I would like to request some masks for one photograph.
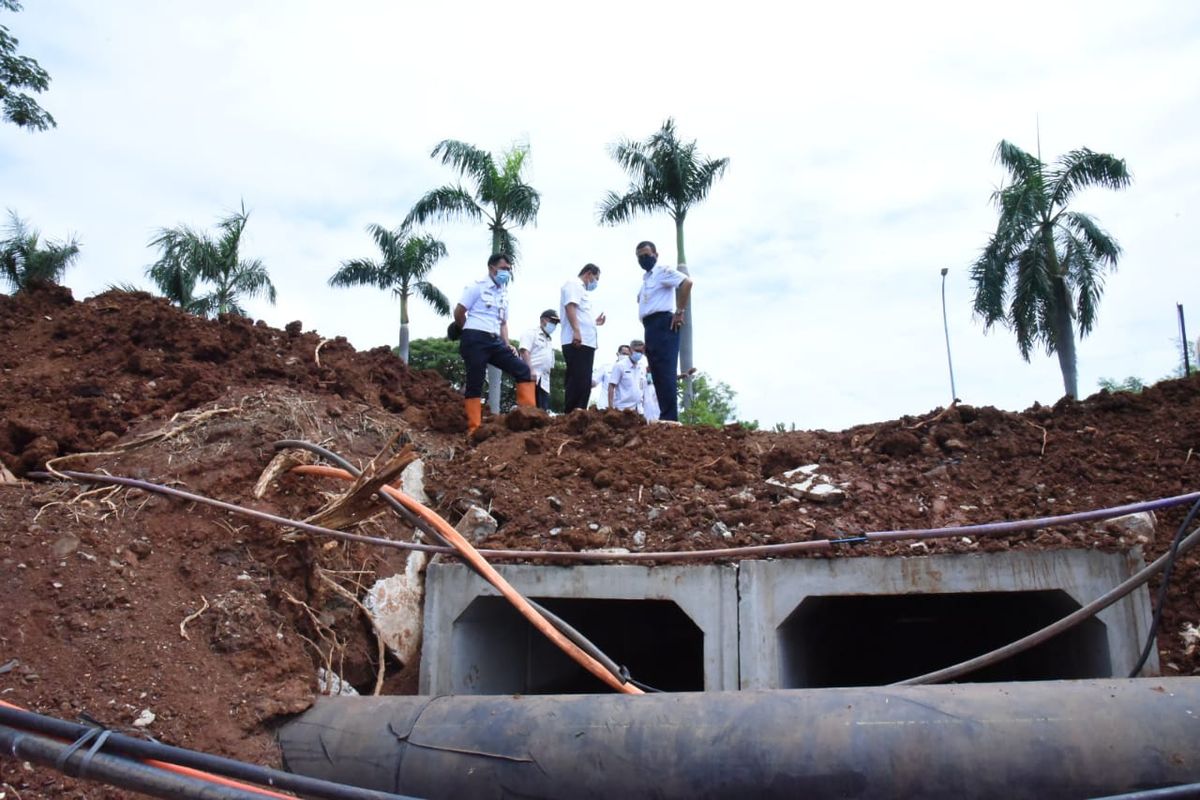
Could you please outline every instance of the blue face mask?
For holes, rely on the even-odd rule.
[[[557,323],[549,322],[545,324],[543,329],[547,335],[552,335],[557,328]]]
[[[586,291],[594,291],[598,285],[598,281],[593,280],[586,283],[585,286]]]
[[[642,357],[642,352],[634,351],[630,356],[631,361],[635,364],[639,362]]]
[[[494,280],[496,284],[502,287],[507,285],[511,279],[511,273],[507,270],[499,270],[496,274]]]

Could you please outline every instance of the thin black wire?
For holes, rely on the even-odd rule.
[[[1166,563],[1164,567],[1155,609],[1145,645],[1138,661],[1128,677],[1137,677],[1153,650],[1155,641],[1166,599],[1173,568],[1181,542],[1189,526],[1200,510],[1200,500],[1196,500],[1173,538]]]

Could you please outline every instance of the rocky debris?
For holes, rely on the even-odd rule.
[[[147,708],[148,709],[142,709],[138,716],[131,723],[133,727],[144,728],[152,724],[157,718],[154,712]]]
[[[333,696],[358,696],[359,692],[350,684],[335,673],[328,671],[323,667],[317,669],[317,685],[319,694]]]
[[[422,614],[424,594],[424,569],[427,562],[427,554],[420,551],[413,551],[408,554],[405,572],[379,580],[367,591],[363,604],[376,631],[395,658],[403,665],[413,664],[418,656],[422,635]]]
[[[466,538],[477,545],[497,532],[498,525],[497,521],[481,507],[477,505],[471,505],[455,527]]]
[[[426,506],[430,505],[430,499],[425,490],[425,465],[423,459],[417,459],[404,468],[401,474],[401,491],[409,497]]]
[[[846,496],[845,490],[834,484],[833,479],[826,475],[818,473],[819,465],[811,464],[793,469],[783,473],[782,480],[770,478],[765,482],[769,485],[781,489],[800,499],[806,499],[825,504],[837,504],[845,500]]]
[[[1103,520],[1094,527],[1099,532],[1129,537],[1139,543],[1144,544],[1154,541],[1157,530],[1157,520],[1154,512],[1141,512]]]
[[[1200,644],[1200,627],[1190,622],[1185,622],[1182,627],[1180,632],[1180,636],[1184,646],[1184,654],[1189,657],[1195,652]]]

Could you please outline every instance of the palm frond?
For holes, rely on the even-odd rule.
[[[477,221],[483,217],[483,210],[471,195],[460,186],[444,186],[430,191],[416,202],[405,218],[403,225],[407,227],[411,225],[424,223],[431,219],[443,219],[450,220],[461,218]]]
[[[456,140],[447,139],[437,144],[431,153],[432,158],[440,158],[442,163],[452,167],[461,175],[469,175],[478,183],[482,184],[492,179],[496,173],[496,168],[491,154],[470,144]]]
[[[1066,205],[1077,191],[1088,187],[1097,186],[1116,190],[1125,188],[1133,181],[1125,161],[1109,154],[1097,153],[1085,148],[1067,153],[1062,156],[1048,175],[1052,188],[1050,196],[1053,203],[1058,206]]]
[[[374,286],[381,289],[389,288],[391,283],[385,276],[383,267],[378,263],[369,259],[355,259],[343,262],[337,271],[329,278],[328,283],[331,287],[340,288],[359,286]]]
[[[425,281],[421,281],[416,283],[414,288],[427,303],[434,308],[440,316],[448,316],[451,312],[450,302],[446,295],[431,283]]]
[[[1061,225],[1081,240],[1081,246],[1085,247],[1092,259],[1102,265],[1115,269],[1122,250],[1114,238],[1100,227],[1093,217],[1081,212],[1065,212],[1061,217]]]

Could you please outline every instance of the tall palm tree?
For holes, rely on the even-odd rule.
[[[1010,182],[995,191],[992,198],[1000,212],[996,231],[970,270],[975,289],[974,312],[983,318],[985,330],[1000,321],[1015,333],[1022,357],[1028,362],[1032,348],[1039,343],[1058,358],[1067,395],[1078,398],[1074,325],[1078,325],[1080,337],[1088,335],[1095,323],[1106,270],[1115,270],[1122,248],[1090,215],[1067,209],[1077,191],[1094,186],[1120,190],[1132,181],[1124,160],[1084,148],[1069,152],[1050,165],[1007,141],[1000,141],[995,158],[1008,170]]]
[[[49,241],[42,242],[39,231],[28,227],[11,209],[6,238],[0,240],[0,273],[14,292],[21,292],[41,285],[57,283],[79,255],[79,242],[73,237],[67,242]]]
[[[698,153],[696,141],[684,142],[679,139],[674,120],[669,117],[659,130],[643,141],[621,140],[609,146],[610,154],[631,178],[631,183],[623,196],[610,191],[598,206],[600,223],[612,225],[629,222],[640,213],[667,212],[675,222],[678,268],[689,275],[684,244],[684,223],[690,208],[705,199],[716,179],[722,176],[729,163],[729,158],[709,159]],[[693,397],[691,371],[693,364],[693,347],[691,301],[689,297],[685,324],[680,335],[680,371],[687,374],[684,396],[684,407],[689,406]]]
[[[277,293],[261,260],[257,259],[242,260],[239,253],[240,241],[249,217],[243,202],[240,212],[218,222],[220,236],[216,239],[186,226],[161,230],[149,244],[162,250],[161,258],[145,271],[167,298],[191,313],[208,316],[230,313],[246,315],[239,299],[246,297],[265,296],[272,305],[276,302]],[[196,296],[195,292],[198,282],[211,284],[212,289],[208,294]]]
[[[440,158],[443,164],[453,167],[461,178],[468,178],[474,186],[469,190],[460,184],[443,186],[428,192],[415,203],[403,223],[405,227],[435,219],[453,220],[463,218],[473,221],[486,220],[491,234],[491,253],[504,253],[515,268],[519,247],[511,230],[535,223],[540,205],[540,194],[525,181],[521,173],[529,153],[528,145],[517,145],[503,152],[498,163],[493,154],[461,141],[447,139],[439,143],[430,154],[432,158]],[[498,412],[500,400],[500,370],[494,367],[488,367],[488,403],[494,414]]]
[[[416,293],[444,317],[450,314],[450,300],[436,287],[425,279],[440,258],[447,254],[445,244],[430,235],[410,236],[404,226],[392,232],[376,223],[368,226],[367,231],[374,239],[382,255],[382,260],[358,259],[343,262],[340,268],[329,280],[329,286],[342,287],[369,285],[382,289],[391,289],[400,301],[399,355],[406,364],[409,360],[409,324],[408,301]]]

